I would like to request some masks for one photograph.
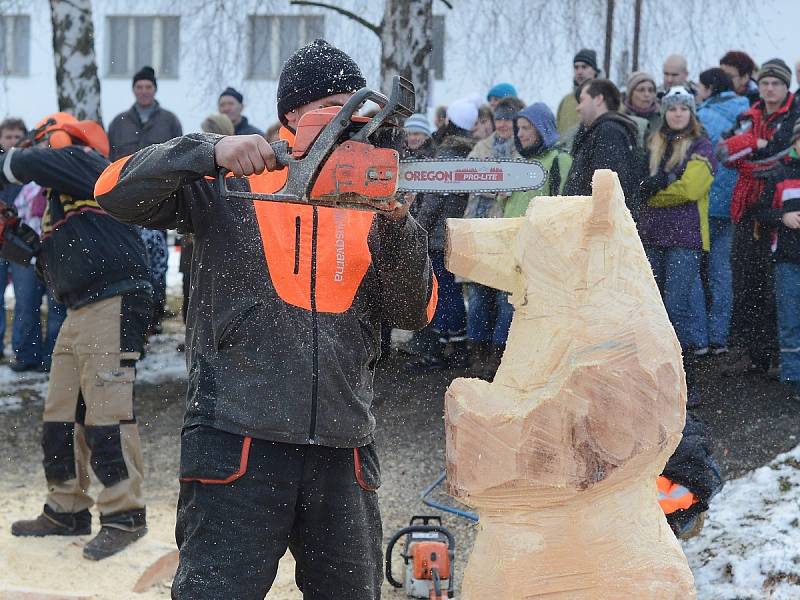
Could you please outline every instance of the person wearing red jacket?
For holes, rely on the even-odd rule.
[[[763,64],[757,76],[761,100],[739,116],[732,132],[718,142],[717,155],[726,166],[736,169],[739,177],[733,192],[730,214],[736,226],[733,245],[732,266],[734,281],[734,300],[732,332],[738,343],[746,349],[746,353],[723,368],[723,374],[730,375],[751,372],[766,373],[777,359],[778,352],[770,237],[766,227],[759,219],[755,209],[764,187],[763,174],[782,157],[790,146],[793,126],[800,112],[800,107],[789,89],[792,72],[782,59],[772,59]]]

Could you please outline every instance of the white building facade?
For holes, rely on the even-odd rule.
[[[329,10],[291,5],[289,0],[246,0],[225,2],[222,10],[211,0],[141,0],[135,4],[118,0],[93,1],[96,52],[101,81],[103,119],[106,123],[132,104],[131,75],[147,63],[157,72],[159,103],[179,116],[186,132],[197,131],[203,118],[216,110],[217,94],[230,84],[245,95],[245,115],[262,130],[276,121],[275,106],[276,79],[284,59],[300,45],[322,36],[352,55],[361,66],[371,86],[379,81],[379,40],[375,34],[350,19]],[[535,0],[452,0],[453,9],[435,0],[432,107],[457,98],[484,94],[493,83],[508,81],[515,85],[524,101],[546,101],[554,110],[561,96],[570,89],[572,56],[579,47],[596,48],[601,61],[605,18],[596,9],[588,10],[578,19],[575,14],[551,14],[560,4]],[[800,16],[800,4],[795,0],[775,0],[765,9],[756,9],[746,22],[735,18],[722,28],[714,19],[700,20],[695,27],[714,29],[657,33],[643,28],[643,66],[660,79],[661,59],[672,52],[687,54],[693,79],[702,68],[712,67],[727,49],[745,49],[761,62],[778,55],[791,64],[800,57],[800,40],[792,29]],[[21,116],[29,125],[57,109],[48,0],[0,0],[0,116]],[[378,0],[338,0],[332,2],[378,24],[384,4]],[[618,7],[615,22],[614,48],[620,49],[631,43],[632,15]],[[711,0],[698,6],[707,13],[717,5],[724,14],[728,0]],[[625,68],[617,64],[615,80],[623,82]],[[586,6],[598,4],[593,0],[586,0]]]

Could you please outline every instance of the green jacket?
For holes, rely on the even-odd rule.
[[[576,111],[578,102],[575,96],[575,92],[572,91],[563,97],[558,106],[556,120],[558,132],[562,137],[578,127],[580,123],[579,118]]]
[[[561,195],[572,164],[572,157],[562,150],[552,148],[543,154],[532,159],[539,161],[547,172],[547,179],[544,185],[539,190],[521,191],[513,192],[511,196],[505,201],[503,217],[517,217],[524,216],[533,198],[541,196],[550,196]],[[554,175],[553,164],[557,159],[557,174],[558,182],[552,180],[551,176]]]

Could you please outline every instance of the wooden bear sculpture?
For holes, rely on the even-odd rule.
[[[615,173],[605,170],[594,172],[592,197],[538,197],[523,218],[512,219],[449,220],[448,269],[484,285],[510,292],[515,313],[502,363],[492,384],[478,379],[455,379],[446,394],[447,471],[451,493],[478,510],[480,527],[463,582],[463,599],[659,600],[695,598],[693,579],[686,560],[657,503],[656,479],[680,440],[685,414],[686,389],[680,350]]]

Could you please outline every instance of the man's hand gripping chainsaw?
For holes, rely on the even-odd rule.
[[[390,212],[403,202],[402,195],[409,192],[452,193],[491,193],[538,189],[544,184],[547,175],[539,162],[511,159],[489,160],[457,159],[400,159],[404,146],[403,120],[413,113],[415,97],[413,85],[402,77],[395,77],[390,97],[365,87],[358,91],[341,107],[330,107],[311,111],[303,115],[298,123],[294,146],[290,149],[286,141],[272,142],[278,166],[288,168],[287,180],[282,189],[271,195],[238,190],[228,186],[227,172],[222,169],[219,174],[219,187],[222,197],[283,202]],[[355,112],[369,99],[381,108],[373,118],[358,116]]]

